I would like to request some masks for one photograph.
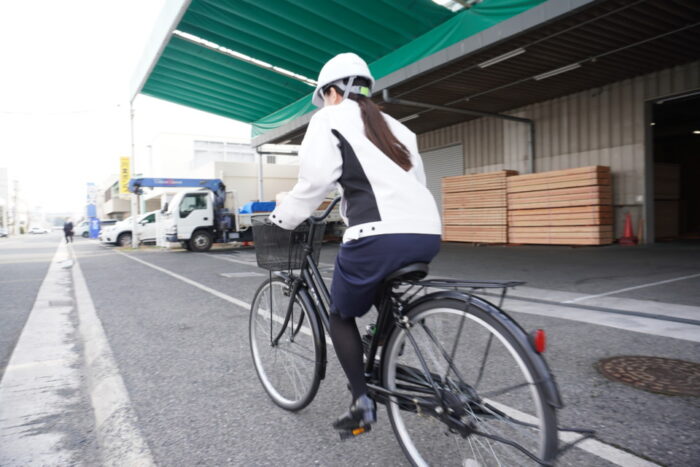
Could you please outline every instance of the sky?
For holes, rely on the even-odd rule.
[[[84,210],[87,182],[101,184],[118,171],[119,157],[131,155],[129,107],[129,86],[136,66],[151,35],[153,25],[166,0],[64,0],[60,1],[36,0],[18,1],[0,0],[0,58],[3,71],[0,75],[0,167],[8,167],[10,182],[18,179],[23,195],[32,207],[39,206],[46,212],[79,212]],[[147,147],[159,133],[183,133],[245,139],[250,137],[250,125],[145,96],[135,98],[134,136],[138,171]]]

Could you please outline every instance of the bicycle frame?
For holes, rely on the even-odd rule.
[[[534,354],[524,330],[497,306],[470,293],[476,289],[501,288],[500,300],[502,304],[507,288],[522,284],[517,282],[479,282],[443,280],[410,281],[408,290],[394,293],[393,289],[400,281],[384,284],[380,301],[377,305],[378,315],[375,332],[366,355],[365,372],[371,394],[378,403],[385,403],[392,399],[403,409],[425,411],[444,423],[451,429],[466,437],[472,434],[486,437],[513,447],[541,465],[548,465],[518,444],[497,436],[480,432],[448,414],[448,404],[436,382],[436,376],[431,373],[411,334],[409,321],[404,312],[426,300],[445,297],[463,301],[467,307],[474,301],[480,301],[483,310],[495,317],[520,341],[523,348],[532,353],[530,359],[537,368],[536,373],[549,376],[533,383],[543,386],[546,402],[557,409],[563,406],[558,390],[544,359]],[[336,198],[321,216],[309,218],[310,229],[304,247],[304,255],[299,275],[294,275],[292,271],[276,273],[291,285],[290,300],[284,322],[275,342],[282,336],[291,319],[294,297],[303,287],[309,293],[313,310],[326,332],[330,331],[331,296],[313,256],[313,240],[318,227],[340,199]],[[381,341],[388,339],[395,326],[406,331],[407,340],[416,351],[421,368],[399,368],[404,381],[414,385],[412,389],[423,388],[428,398],[424,399],[402,392],[399,387],[395,392],[384,387],[377,372],[376,357]],[[474,391],[475,397],[472,409],[485,416],[494,415],[511,418],[505,414],[483,402]],[[581,434],[581,438],[560,448],[559,454],[593,435],[593,431],[569,428],[558,429]],[[414,300],[417,294],[426,288],[443,289]],[[321,379],[325,376],[325,359]],[[412,287],[418,287],[418,291],[411,293]],[[458,376],[461,384],[469,386]]]

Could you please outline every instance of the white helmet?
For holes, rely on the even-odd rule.
[[[337,55],[331,59],[324,65],[319,74],[317,81],[317,85],[312,98],[312,103],[318,107],[323,107],[324,103],[322,93],[322,89],[326,86],[340,80],[351,77],[361,77],[370,80],[370,94],[374,84],[374,79],[369,70],[367,63],[360,57],[354,53],[343,53]],[[340,89],[345,90],[345,86],[341,83],[337,83]],[[360,93],[353,88],[348,91]]]

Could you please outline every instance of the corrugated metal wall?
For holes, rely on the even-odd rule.
[[[616,238],[622,231],[623,212],[630,211],[637,220],[642,216],[645,176],[645,102],[652,99],[700,89],[700,60],[688,64],[535,104],[506,113],[508,114],[533,119],[536,127],[535,164],[537,172],[595,165],[606,165],[611,167],[614,183],[613,190],[616,209]],[[527,147],[527,125],[495,118],[482,118],[419,135],[418,141],[421,151],[457,144],[463,145],[465,173],[479,173],[505,169],[517,170],[524,174],[528,172]]]

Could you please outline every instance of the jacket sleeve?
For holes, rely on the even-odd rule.
[[[293,230],[315,211],[329,192],[335,188],[335,184],[342,174],[342,157],[336,139],[332,134],[327,115],[320,110],[311,120],[299,151],[300,165],[298,181],[291,191],[269,216],[271,222],[287,230]]]

